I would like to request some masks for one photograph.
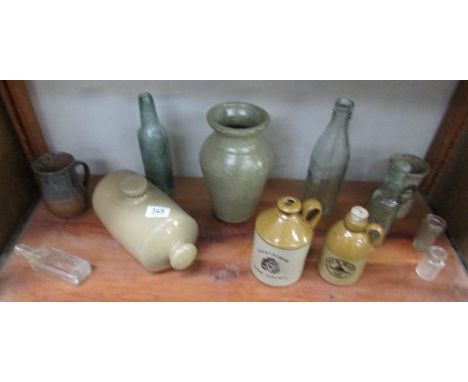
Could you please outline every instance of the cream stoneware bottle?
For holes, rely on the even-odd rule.
[[[334,224],[329,230],[326,236],[325,243],[318,264],[318,269],[321,276],[327,281],[336,285],[349,285],[358,281],[364,270],[368,256],[375,246],[381,243],[384,237],[384,230],[380,225],[368,222],[369,213],[365,208],[358,206],[353,206],[344,219]]]
[[[313,230],[321,216],[321,203],[314,199],[309,199],[303,202],[294,197],[286,196],[277,199],[277,206],[261,213],[256,220],[253,250],[251,261],[251,271],[260,281],[271,286],[285,286],[295,283],[301,277],[307,256],[313,237]]]
[[[131,171],[116,171],[103,178],[96,187],[93,196],[93,206],[96,214],[113,237],[144,266],[147,270],[157,272],[171,268],[179,270],[189,267],[195,259],[197,250],[194,244],[198,235],[198,226],[195,220],[191,217],[163,192],[147,181],[145,177]]]

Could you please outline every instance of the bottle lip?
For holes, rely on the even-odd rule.
[[[362,222],[368,219],[369,217],[369,212],[364,207],[360,206],[355,206],[353,207],[352,207],[349,214],[350,218],[353,222]]]
[[[429,169],[429,164],[423,159],[415,155],[403,153],[398,153],[400,154],[395,154],[391,156],[389,160],[390,164],[394,166],[397,162],[401,162],[403,161],[407,163],[410,167],[408,173],[409,176],[418,177],[424,177],[428,173]]]
[[[444,231],[446,227],[446,222],[444,219],[437,215],[433,214],[428,214],[425,216],[425,220],[432,228]]]
[[[216,131],[225,135],[234,136],[246,136],[255,135],[269,126],[270,118],[268,113],[263,109],[255,105],[244,102],[231,101],[218,104],[212,107],[207,114],[207,120],[209,125]]]
[[[148,102],[152,104],[154,104],[154,100],[151,93],[149,92],[143,92],[138,95],[138,98],[140,102]]]
[[[339,97],[341,98],[336,99],[334,109],[336,111],[346,111],[351,113],[353,111],[354,105],[354,101],[348,98],[343,97]]]
[[[301,201],[297,198],[292,196],[286,196],[279,198],[277,201],[277,207],[280,212],[287,214],[293,214],[298,213],[302,210],[302,205]]]
[[[31,166],[34,172],[40,175],[46,175],[53,176],[59,174],[64,173],[70,170],[76,163],[75,159],[72,154],[66,152],[58,151],[51,151],[43,154],[34,160]]]

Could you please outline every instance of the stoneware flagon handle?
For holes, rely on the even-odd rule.
[[[84,173],[82,182],[85,187],[89,186],[88,185],[90,173],[89,166],[85,163],[81,161],[76,161],[75,164],[75,172],[77,167],[80,165],[83,167]]]
[[[374,223],[371,223],[367,226],[366,231],[370,241],[374,247],[382,244],[385,234],[385,232],[383,228],[378,224]]]
[[[302,216],[305,221],[313,228],[314,228],[320,219],[322,215],[322,208],[321,204],[318,200],[314,199],[306,199],[302,204]]]

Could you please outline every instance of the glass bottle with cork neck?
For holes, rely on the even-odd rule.
[[[368,257],[373,248],[381,243],[384,236],[384,230],[379,224],[368,223],[369,212],[361,206],[353,206],[343,219],[334,224],[329,230],[326,236],[325,243],[318,262],[318,271],[322,278],[331,283],[337,285],[349,285],[358,281],[363,273]]]
[[[253,250],[251,261],[251,269],[256,278],[266,284],[273,286],[286,286],[298,281],[302,274],[308,252],[313,239],[314,229],[321,217],[321,205],[316,199],[310,199],[303,202],[294,197],[286,196],[278,199],[276,206],[261,213],[256,220]]]
[[[152,95],[147,92],[139,95],[139,105],[141,122],[141,126],[138,132],[138,137],[140,149],[144,166],[146,178],[165,193],[170,196],[174,186],[169,139],[166,131],[164,127],[160,122],[156,111]]]
[[[15,253],[25,258],[30,264],[34,271],[62,280],[71,285],[77,286],[91,274],[92,270],[91,264],[86,260],[68,253],[50,247],[32,248],[24,244],[17,244],[15,247]]]
[[[410,170],[407,175],[406,180],[406,184],[407,186],[401,196],[401,201],[400,206],[396,215],[396,219],[400,219],[406,217],[410,211],[412,206],[414,194],[420,184],[429,171],[429,166],[427,162],[420,157],[410,154],[396,154],[389,158],[389,163],[401,160],[406,161],[410,166]]]
[[[324,216],[330,215],[340,190],[346,171],[349,160],[350,154],[348,132],[349,121],[351,117],[354,106],[354,102],[350,99],[346,98],[338,98],[335,103],[332,118],[326,129],[317,142],[311,155],[306,181],[306,185],[304,195],[304,199],[309,198],[316,198],[321,202]]]
[[[386,235],[389,232],[397,215],[405,188],[408,187],[406,183],[406,179],[411,169],[410,164],[404,160],[396,160],[390,162],[388,171],[383,183],[372,195],[368,203],[368,208],[370,215],[370,222],[380,224],[384,229]]]

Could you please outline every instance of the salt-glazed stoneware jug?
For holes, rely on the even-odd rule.
[[[318,262],[318,269],[321,276],[327,281],[336,285],[349,285],[358,281],[364,270],[368,256],[373,249],[382,242],[385,234],[384,229],[379,225],[374,223],[368,224],[369,212],[361,206],[353,206],[343,219],[334,224],[327,233],[324,246]]]
[[[268,126],[270,119],[266,111],[259,107],[248,103],[238,102],[228,102],[217,105],[210,109],[207,115],[207,121],[214,131],[207,139],[202,146],[199,159],[202,171],[206,180],[214,213],[220,220],[230,223],[238,223],[246,221],[253,215],[269,174],[273,161],[273,152],[261,134]]]
[[[147,270],[157,272],[171,268],[181,270],[189,267],[196,258],[197,250],[194,244],[198,235],[198,226],[195,220],[191,217],[163,192],[149,182],[142,176],[131,171],[116,171],[106,176],[99,182],[94,191],[92,200],[95,213],[113,237],[144,266]]]
[[[37,181],[40,186],[41,191],[46,207],[55,215],[64,218],[71,218],[87,210],[89,206],[89,201],[87,189],[90,171],[87,164],[80,161],[76,161],[71,154],[63,152],[49,152],[40,156],[33,162],[32,167]],[[81,179],[76,170],[77,166],[82,166],[84,173],[83,179]]]
[[[263,283],[273,286],[285,286],[295,283],[301,277],[307,256],[313,239],[314,229],[321,217],[322,211],[320,202],[315,199],[309,199],[301,203],[299,199],[289,196],[278,198],[276,207],[264,211],[257,217],[255,228],[253,250],[251,261],[251,271]]]

